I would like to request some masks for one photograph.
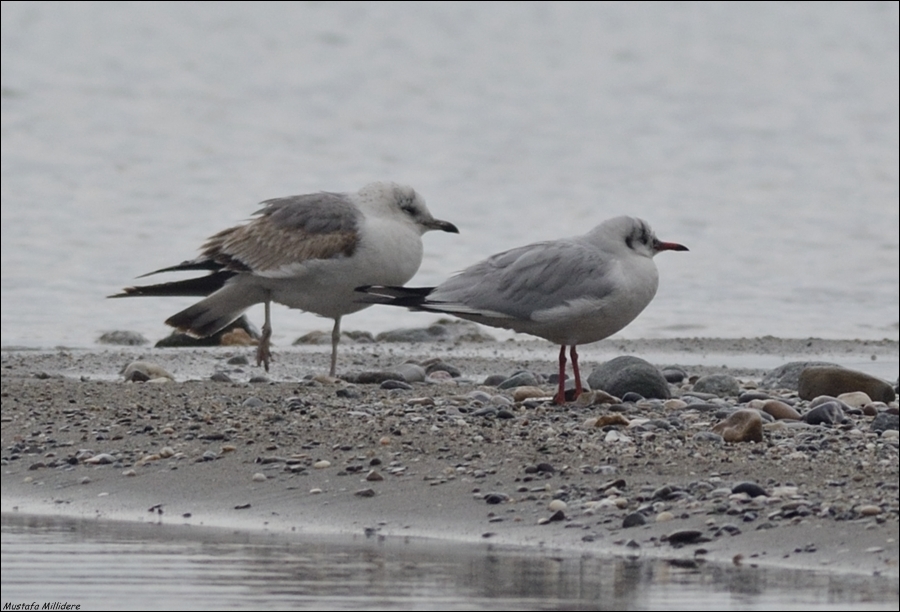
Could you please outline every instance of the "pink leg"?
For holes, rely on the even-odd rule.
[[[565,350],[566,348],[564,344],[560,349],[559,360],[559,378],[558,393],[554,398],[553,403],[557,405],[561,405],[565,404],[565,371],[566,361]]]
[[[573,367],[575,382],[575,394],[573,399],[577,399],[582,393],[582,387],[578,362],[578,357],[575,345],[570,346],[570,354]]]

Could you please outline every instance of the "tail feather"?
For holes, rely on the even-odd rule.
[[[221,289],[229,279],[235,276],[235,272],[217,272],[205,276],[189,279],[152,285],[127,287],[120,293],[108,296],[114,298],[144,296],[164,297],[179,296],[208,296]]]
[[[428,295],[433,291],[435,287],[412,287],[367,285],[358,287],[354,291],[363,294],[358,301],[362,303],[379,304],[406,307],[413,310],[428,310],[426,303]]]
[[[166,272],[187,271],[201,270],[218,271],[222,270],[223,266],[218,262],[208,259],[201,260],[188,260],[176,265],[160,269],[141,275],[137,278],[142,278],[153,275]]]
[[[267,296],[263,290],[236,284],[232,284],[224,287],[203,300],[183,310],[168,318],[165,323],[183,332],[196,337],[206,337],[219,331],[242,315],[246,309],[255,304],[266,301]]]

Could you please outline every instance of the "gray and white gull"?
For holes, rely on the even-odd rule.
[[[659,241],[646,221],[622,215],[603,222],[584,235],[537,243],[499,253],[462,271],[436,287],[416,288],[393,286],[366,286],[357,288],[365,302],[405,307],[414,310],[449,314],[478,323],[534,335],[559,344],[559,386],[554,403],[565,403],[566,346],[570,347],[575,383],[574,397],[578,398],[582,389],[576,346],[601,340],[623,329],[641,313],[654,297],[658,286],[658,273],[652,257],[663,250],[688,251],[682,244]]]
[[[430,230],[459,233],[454,224],[433,218],[423,199],[412,187],[379,181],[365,186],[356,193],[316,193],[265,200],[253,220],[217,233],[207,240],[199,257],[143,275],[184,271],[209,271],[205,276],[153,285],[129,287],[112,297],[154,296],[208,296],[166,320],[167,324],[194,337],[211,336],[238,318],[249,307],[260,302],[265,305],[265,319],[256,360],[269,370],[271,326],[270,303],[274,302],[334,319],[330,375],[335,376],[341,317],[370,306],[359,301],[354,289],[361,285],[403,285],[418,271],[423,255],[421,235]]]

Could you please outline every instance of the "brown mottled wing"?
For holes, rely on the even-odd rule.
[[[264,207],[256,213],[258,217],[249,223],[222,231],[209,238],[204,245],[200,260],[212,260],[224,269],[237,272],[248,272],[274,277],[296,273],[292,267],[309,260],[348,257],[353,254],[358,243],[358,211],[345,194],[323,192],[268,200],[262,203]]]

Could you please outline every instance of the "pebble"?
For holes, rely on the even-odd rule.
[[[767,414],[778,420],[782,420],[786,419],[791,420],[800,420],[801,416],[799,412],[791,406],[784,402],[775,399],[771,399],[762,404],[761,410]]]
[[[331,466],[331,462],[327,460],[319,460],[314,463],[313,466],[316,469],[323,469],[327,468]]]
[[[669,399],[670,393],[668,383],[660,371],[654,366],[645,360],[632,356],[620,356],[602,364],[593,370],[588,378],[587,383],[591,389],[601,389],[615,396],[624,398],[628,392],[636,393],[645,398]]]
[[[712,428],[712,432],[721,435],[725,442],[763,442],[762,429],[762,418],[758,411],[750,409],[741,409],[734,412],[723,421]]]
[[[252,479],[253,481],[258,482],[262,482],[267,480],[267,476],[262,473],[258,472],[253,474]]]
[[[521,386],[515,388],[513,392],[513,401],[518,403],[531,398],[548,397],[548,393],[540,387],[534,386]]]
[[[836,364],[828,362],[814,361],[808,361],[804,362],[791,362],[784,364],[769,371],[763,376],[760,384],[763,388],[770,389],[782,389],[794,391],[798,391],[799,378],[801,373],[807,368],[820,366],[831,367],[841,367]]]
[[[832,367],[820,366],[806,368],[801,372],[798,383],[798,393],[801,399],[810,400],[821,395],[827,395],[836,397],[844,393],[853,392],[864,392],[873,400],[889,403],[896,399],[896,395],[891,385],[879,379],[865,373],[840,367]]]
[[[563,500],[559,499],[554,499],[548,504],[548,509],[555,512],[558,511],[565,511],[567,508],[567,504]]]
[[[496,386],[500,389],[512,389],[518,387],[537,387],[541,382],[536,375],[530,372],[519,372],[507,378]],[[547,396],[547,393],[542,394]]]
[[[810,425],[830,425],[843,422],[844,418],[844,412],[839,402],[835,401],[828,401],[819,404],[803,415],[803,420]]]
[[[740,386],[736,378],[726,374],[713,374],[699,378],[693,385],[693,392],[709,393],[719,397],[737,397],[740,393]]]
[[[140,333],[131,331],[110,331],[102,334],[98,339],[98,343],[105,344],[127,346],[141,346],[149,343],[149,340]]]
[[[127,382],[146,382],[152,380],[162,379],[174,381],[174,377],[162,367],[154,363],[145,361],[134,361],[125,366],[120,373]]]

